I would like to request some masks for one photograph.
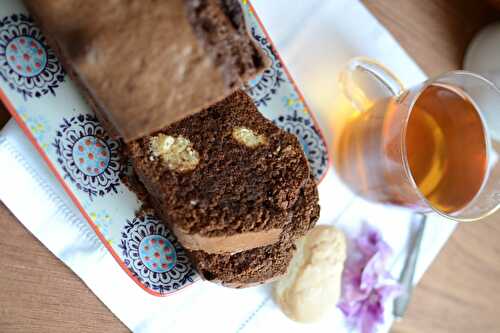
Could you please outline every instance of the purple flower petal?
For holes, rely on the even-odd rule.
[[[383,252],[376,253],[369,259],[364,268],[361,275],[361,283],[360,287],[363,289],[371,288],[377,285],[378,280],[379,281],[380,277],[386,275],[386,264],[387,258]]]
[[[400,295],[403,291],[402,287],[398,284],[391,280],[392,284],[388,284],[381,286],[377,289],[377,291],[381,297],[382,302],[387,301],[385,300],[391,299]]]
[[[384,313],[384,303],[395,296],[402,291],[400,287],[387,270],[387,262],[392,254],[392,251],[388,244],[384,242],[379,232],[368,224],[364,224],[361,233],[353,242],[354,246],[352,253],[349,254],[343,274],[342,291],[342,296],[338,306],[340,310],[344,313],[348,322],[359,330],[364,333],[369,333],[373,332],[378,324],[383,323]]]

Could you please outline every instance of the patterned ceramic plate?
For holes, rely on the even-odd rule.
[[[136,217],[135,212],[141,204],[137,197],[121,182],[120,177],[126,170],[118,155],[120,143],[109,137],[73,84],[20,0],[4,0],[0,4],[0,97],[15,119],[42,156],[104,245],[128,275],[142,288],[153,295],[164,296],[179,290],[195,282],[199,278],[190,264],[184,250],[170,231],[153,216]],[[327,149],[316,122],[306,106],[253,9],[247,1],[243,1],[246,18],[252,35],[272,61],[272,66],[256,79],[248,83],[247,91],[252,97],[261,112],[279,126],[297,135],[306,153],[313,172],[318,179],[322,179],[329,166]]]

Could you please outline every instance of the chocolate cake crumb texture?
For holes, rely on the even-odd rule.
[[[309,178],[309,167],[301,147],[296,137],[278,128],[260,114],[249,97],[243,91],[237,91],[224,100],[159,132],[131,143],[128,148],[134,164],[134,168],[150,194],[160,206],[157,210],[167,219],[187,233],[195,233],[208,236],[230,235],[249,231],[268,230],[274,228],[282,228],[290,222],[289,210],[297,201],[301,189]],[[176,170],[168,167],[163,159],[151,154],[151,144],[163,136],[178,138],[182,137],[189,141],[192,148],[199,156],[198,164],[191,170]],[[250,148],[233,137],[233,129],[242,127],[250,130],[264,143]]]

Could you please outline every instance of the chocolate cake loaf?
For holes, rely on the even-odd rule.
[[[308,163],[296,137],[280,129],[260,114],[250,97],[242,91],[236,91],[227,98],[200,112],[184,119],[158,132],[130,143],[128,149],[136,172],[148,191],[158,213],[167,221],[183,246],[191,250],[202,250],[209,253],[233,253],[277,243],[292,222],[293,215],[291,211],[302,189],[310,177]]]
[[[311,178],[304,187],[297,202],[292,209],[292,221],[289,225],[284,237],[278,243],[234,254],[209,254],[202,251],[193,251],[189,252],[193,262],[204,279],[231,287],[248,287],[253,285],[272,281],[286,273],[288,265],[294,253],[294,243],[295,239],[304,235],[313,228],[319,216],[318,194],[315,181]]]
[[[112,1],[92,0],[24,0],[27,6],[68,70],[80,84],[99,117],[112,133],[118,133],[126,142],[147,135],[200,110],[227,96],[236,85],[254,77],[266,64],[266,58],[247,33],[242,12],[238,0],[172,0],[164,1],[146,0],[138,1],[116,0]]]
[[[254,43],[248,34],[239,0],[146,0],[138,1],[116,0],[24,0],[66,68],[80,86],[99,118],[112,134],[123,139],[136,174],[148,193],[148,199],[163,222],[169,226],[190,255],[199,272],[205,279],[233,287],[244,287],[273,280],[285,273],[295,250],[294,242],[314,226],[319,216],[318,193],[301,146],[295,136],[280,129],[260,114],[249,96],[237,88],[268,66],[268,59]]]

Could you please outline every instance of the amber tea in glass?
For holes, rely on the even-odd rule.
[[[341,78],[344,91],[360,111],[358,115],[347,121],[335,145],[335,164],[338,175],[353,191],[370,200],[408,207],[420,212],[433,211],[459,221],[473,221],[485,216],[498,209],[500,201],[500,179],[495,176],[500,168],[497,164],[496,135],[490,135],[489,129],[499,124],[496,114],[500,112],[500,94],[497,88],[480,76],[464,72],[453,72],[431,80],[409,90],[402,89],[398,80],[382,66],[365,59],[353,59]],[[373,80],[381,82],[392,94],[370,101],[363,100],[363,86],[355,80],[356,72],[371,75]]]

